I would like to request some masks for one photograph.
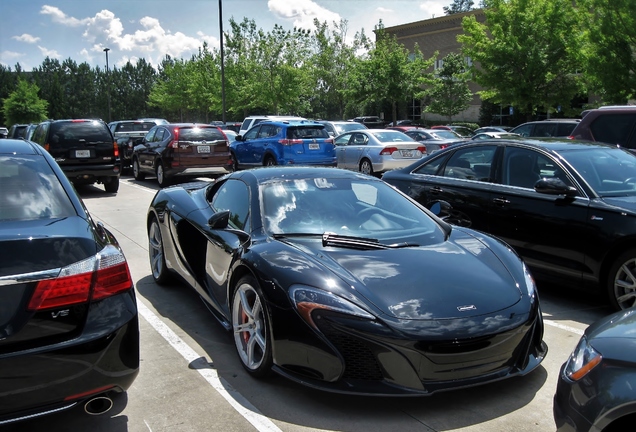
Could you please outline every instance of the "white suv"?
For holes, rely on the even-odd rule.
[[[259,123],[266,120],[281,121],[295,121],[308,120],[304,118],[296,116],[282,116],[274,115],[270,116],[266,115],[259,116],[252,116],[246,117],[241,125],[240,130],[238,133],[241,136],[245,134],[250,128]]]

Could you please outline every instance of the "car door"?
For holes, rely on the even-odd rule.
[[[348,144],[351,138],[352,133],[346,133],[337,137],[334,141],[337,160],[337,164],[338,168],[346,168],[346,155]]]
[[[355,170],[357,171],[359,167],[359,162],[361,158],[369,143],[369,137],[365,133],[357,132],[353,132],[351,137],[348,143],[345,155],[344,164],[346,169]]]
[[[211,229],[209,235],[206,253],[206,287],[219,310],[224,316],[229,316],[229,301],[227,294],[230,268],[235,259],[238,250],[241,245],[240,235],[227,229]],[[211,196],[210,206],[215,213],[226,210],[230,211],[229,224],[228,228],[250,233],[251,229],[250,196],[248,185],[237,179],[229,179],[220,185],[210,186],[216,189]]]
[[[538,193],[534,189],[534,184],[541,178],[557,177],[570,186],[576,186],[571,178],[566,175],[564,167],[549,154],[536,149],[507,145],[503,153],[501,165],[495,184],[493,184],[489,218],[491,225],[489,232],[511,245],[532,268],[553,276],[581,277],[584,266],[584,245],[589,234],[586,227],[587,214],[590,201],[581,190],[578,196],[572,198]]]
[[[409,190],[405,192],[425,206],[430,208],[433,203],[441,201],[450,204],[451,209],[438,215],[450,222],[457,225],[470,227],[487,232],[490,227],[489,208],[492,204],[491,194],[493,173],[498,153],[498,145],[474,145],[461,148],[455,151],[430,160],[412,173],[412,180]]]
[[[142,172],[150,173],[152,174],[154,173],[152,164],[153,164],[154,157],[151,151],[151,145],[159,127],[155,127],[150,130],[146,135],[141,145],[136,146],[134,151],[139,162],[139,167]]]
[[[257,125],[248,130],[242,137],[241,141],[235,141],[234,150],[239,164],[244,165],[253,165],[260,164],[260,159],[257,159],[255,153],[255,149],[258,143],[256,141],[261,126]]]

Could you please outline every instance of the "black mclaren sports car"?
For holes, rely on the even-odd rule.
[[[295,381],[314,388],[341,393],[385,395],[428,395],[438,391],[472,386],[529,373],[538,366],[547,353],[539,300],[533,280],[520,257],[501,241],[470,229],[449,225],[411,199],[377,178],[335,168],[269,167],[231,173],[212,182],[191,183],[159,190],[150,206],[147,221],[151,270],[156,283],[162,284],[175,274],[197,291],[227,330],[231,330],[240,361],[251,376],[263,377],[272,370]]]

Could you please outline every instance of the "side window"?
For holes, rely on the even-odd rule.
[[[413,172],[414,174],[429,175],[437,175],[440,169],[444,162],[448,159],[448,155],[437,158],[423,165]]]
[[[612,114],[607,115],[601,115],[591,123],[590,128],[595,140],[598,141],[613,144],[626,145],[631,132],[634,128],[636,121],[636,114]]]
[[[154,139],[157,129],[155,128],[156,129],[152,129],[146,134],[145,139],[146,142],[152,142]]]
[[[256,138],[261,128],[259,127],[254,127],[245,133],[244,138],[246,140],[251,140]]]
[[[533,125],[529,124],[531,125],[524,125],[517,128],[516,127],[514,131],[513,132],[518,134],[523,137],[527,137],[531,136]]]
[[[478,146],[457,150],[450,158],[444,168],[442,176],[447,177],[488,182],[492,181],[491,172],[492,164],[497,148],[496,146]]]
[[[575,123],[559,123],[557,129],[558,130],[557,135],[563,137],[570,136],[572,133],[577,124]]]
[[[33,135],[32,140],[37,143],[41,145],[45,144],[44,141],[45,141],[46,133],[48,129],[48,123],[43,123],[39,125],[38,126]]]
[[[574,186],[557,162],[545,155],[533,150],[513,147],[507,147],[504,154],[503,169],[503,183],[507,185],[533,189],[535,184],[539,179],[546,178],[558,178],[569,186]]]
[[[354,133],[352,138],[349,143],[349,145],[366,145],[368,141],[368,139],[365,134],[359,133]]]
[[[230,179],[225,182],[216,192],[212,198],[211,206],[216,211],[230,210],[231,214],[229,223],[231,227],[249,232],[250,231],[249,216],[250,218],[249,206],[250,202],[249,197],[249,191],[246,184],[239,180]]]
[[[337,138],[334,143],[335,143],[336,146],[346,146],[350,140],[351,134],[345,134],[338,137]]]
[[[552,137],[557,135],[557,123],[536,123],[535,126],[533,136],[538,137]]]
[[[277,130],[281,130],[274,125],[270,124],[266,124],[261,126],[260,131],[258,135],[258,138],[267,138],[272,137],[277,135]]]

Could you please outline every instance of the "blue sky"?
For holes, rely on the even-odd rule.
[[[105,67],[104,47],[109,47],[109,67],[122,66],[129,60],[133,62],[142,57],[156,66],[166,54],[176,58],[189,58],[206,41],[213,47],[219,47],[219,0],[0,0],[0,63],[13,69],[18,62],[26,72],[40,65],[47,56],[61,61],[70,58],[79,63],[86,62],[93,66]],[[385,26],[399,25],[443,15],[443,6],[449,6],[450,0],[223,0],[223,28],[228,31],[230,17],[240,22],[245,17],[254,20],[259,28],[269,32],[276,23],[288,29],[295,27],[313,28],[313,18],[331,23],[343,19],[348,20],[348,37],[363,29],[369,35],[381,18]]]

